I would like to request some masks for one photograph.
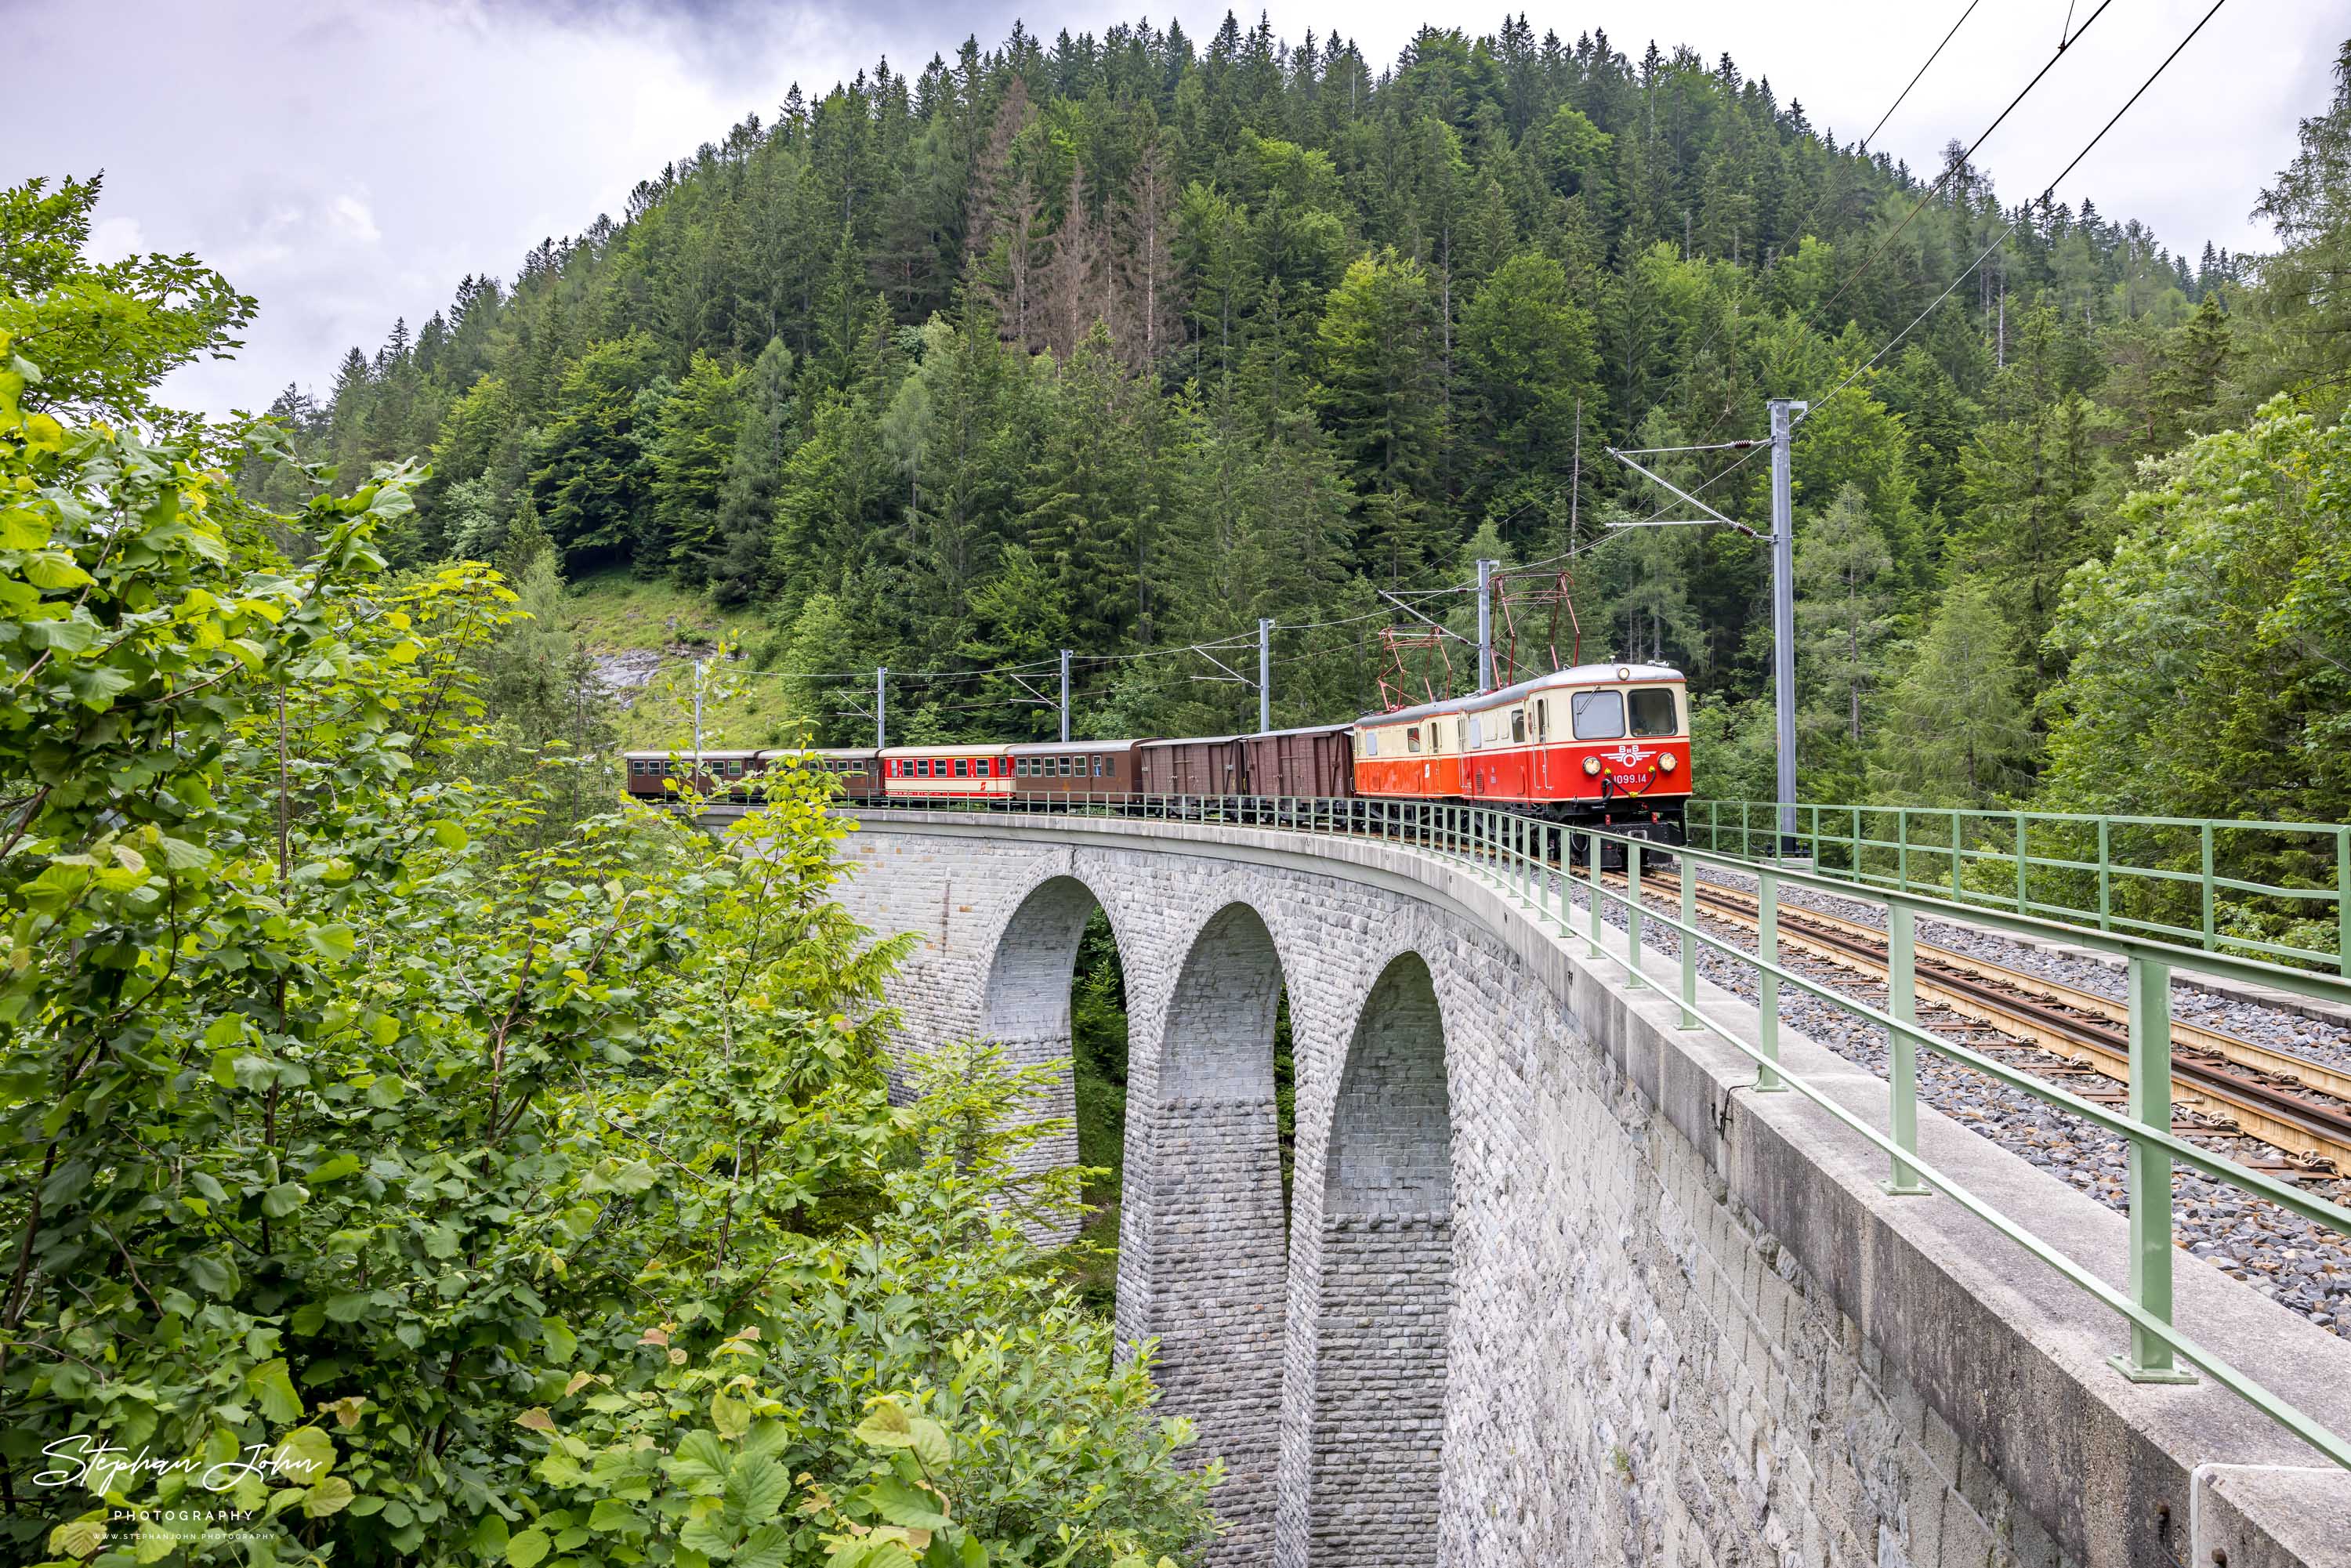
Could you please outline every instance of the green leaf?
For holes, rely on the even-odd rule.
[[[309,1170],[306,1175],[308,1180],[321,1185],[332,1182],[360,1171],[363,1164],[355,1155],[345,1153],[333,1156]]]
[[[534,1528],[514,1535],[507,1543],[504,1550],[505,1561],[515,1568],[533,1568],[549,1555],[552,1543],[546,1531]]]
[[[432,826],[433,836],[440,847],[454,852],[465,849],[469,841],[468,834],[463,826],[454,821],[435,821]]]
[[[855,1436],[871,1446],[888,1448],[910,1448],[913,1441],[911,1420],[905,1411],[893,1400],[883,1399],[876,1404],[872,1411],[853,1430]]]
[[[939,1510],[939,1500],[929,1492],[893,1476],[884,1478],[865,1490],[863,1495],[872,1501],[882,1517],[891,1524],[927,1530],[944,1530],[952,1521]]]
[[[728,1561],[731,1568],[783,1568],[789,1559],[790,1533],[780,1525],[768,1524],[752,1531]]]
[[[629,1503],[613,1498],[604,1498],[596,1501],[590,1512],[588,1528],[599,1532],[633,1534],[646,1533],[646,1524]]]
[[[723,1390],[714,1394],[709,1406],[713,1423],[721,1437],[729,1439],[739,1438],[747,1431],[750,1424],[750,1411],[744,1403],[727,1395]]]
[[[309,946],[323,957],[331,962],[341,963],[350,960],[355,949],[356,942],[354,935],[349,926],[339,924],[310,927],[304,933]]]
[[[186,872],[208,869],[214,862],[214,855],[207,849],[167,835],[162,839],[161,847],[166,866],[174,871]],[[227,1040],[217,1042],[211,1040],[208,1033],[207,1043],[221,1045],[231,1043],[240,1036],[233,1034]]]
[[[305,1408],[293,1385],[286,1360],[281,1357],[263,1363],[247,1375],[246,1385],[256,1399],[264,1417],[275,1424],[289,1424],[300,1418]]]
[[[68,1557],[89,1557],[104,1545],[108,1538],[108,1523],[101,1513],[58,1525],[49,1533],[48,1545],[49,1552]]]
[[[25,579],[46,591],[59,591],[89,584],[95,580],[74,561],[70,555],[58,551],[43,550],[28,555],[20,569]]]
[[[263,1193],[261,1204],[264,1214],[273,1218],[283,1218],[291,1214],[306,1201],[309,1195],[307,1189],[298,1183],[285,1182],[272,1186]]]
[[[287,1481],[315,1485],[329,1476],[337,1462],[337,1452],[330,1436],[319,1427],[306,1426],[278,1439],[274,1456]]]
[[[952,1448],[948,1434],[939,1423],[926,1417],[914,1417],[910,1421],[911,1448],[927,1470],[936,1474],[951,1462]]]
[[[0,511],[0,549],[37,549],[48,543],[53,525],[48,517],[25,507],[16,507]]]
[[[744,1458],[735,1464],[726,1480],[724,1496],[729,1517],[745,1525],[760,1523],[774,1517],[792,1490],[789,1472],[771,1458]]]
[[[350,1504],[354,1495],[354,1490],[347,1479],[340,1477],[330,1477],[326,1480],[309,1489],[303,1499],[303,1511],[308,1517],[322,1517],[340,1511]]]
[[[97,643],[99,628],[87,620],[57,620],[26,621],[19,622],[19,632],[29,646],[62,654],[78,654],[87,651]]]
[[[706,1485],[713,1488],[723,1481],[731,1465],[729,1454],[716,1434],[700,1429],[688,1434],[679,1444],[675,1453],[666,1463],[673,1478],[690,1488]]]
[[[508,1526],[503,1518],[494,1511],[484,1514],[476,1522],[470,1535],[470,1546],[476,1555],[488,1559],[503,1559],[509,1539]]]
[[[577,1352],[578,1337],[559,1317],[548,1317],[539,1320],[548,1354],[559,1364],[569,1364]]]

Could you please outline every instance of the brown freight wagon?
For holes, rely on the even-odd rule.
[[[1145,742],[1134,739],[1014,744],[1008,748],[1013,766],[1012,795],[1017,799],[1052,802],[1086,795],[1125,794],[1135,790],[1137,751]]]
[[[1343,723],[1257,734],[1239,737],[1249,793],[1261,797],[1304,799],[1350,798],[1353,796],[1353,724]]]
[[[1139,791],[1147,795],[1212,797],[1249,794],[1246,756],[1240,736],[1150,740],[1137,746]]]

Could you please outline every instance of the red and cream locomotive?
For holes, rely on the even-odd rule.
[[[758,793],[749,781],[776,762],[830,773],[848,800],[998,800],[1048,808],[1143,795],[1203,802],[1222,799],[1334,798],[1492,805],[1561,823],[1597,824],[1668,842],[1679,842],[1690,775],[1689,706],[1683,674],[1660,665],[1583,664],[1501,688],[1333,724],[1270,733],[1213,737],[829,749],[704,750],[697,792],[743,802]],[[674,799],[675,783],[695,773],[694,760],[664,752],[628,752],[628,793],[638,799]]]
[[[1689,788],[1690,748],[1686,684],[1679,671],[1646,664],[1583,665],[1531,678],[1503,688],[1366,716],[1353,725],[1355,791],[1365,797],[1473,801],[1516,808],[1552,821],[1604,823],[1677,841]]]

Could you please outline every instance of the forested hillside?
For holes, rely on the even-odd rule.
[[[1663,502],[1600,450],[1714,443],[1762,434],[1767,397],[1813,399],[1796,446],[1808,796],[1983,800],[2033,792],[2057,731],[2057,796],[2151,806],[2178,780],[2128,778],[2179,669],[2136,695],[2140,716],[2082,716],[2073,673],[2115,685],[2114,593],[2179,596],[2153,567],[2068,609],[2068,572],[2116,551],[2151,562],[2238,465],[2334,444],[2351,342],[2333,274],[2346,247],[2344,91],[2264,200],[2282,253],[2254,261],[2012,187],[1962,159],[1914,171],[1807,117],[1799,74],[1766,78],[1725,57],[1538,34],[1520,17],[1481,37],[1431,27],[1391,68],[1333,38],[1286,42],[1230,19],[1206,44],[1145,25],[960,50],[908,73],[885,62],[812,100],[799,89],[637,186],[624,212],[532,250],[514,281],[468,277],[447,309],[344,361],[324,405],[289,392],[279,410],[351,485],[379,462],[430,455],[402,559],[528,559],[543,530],[567,574],[660,580],[740,627],[766,741],[870,735],[848,697],[890,664],[894,736],[1034,735],[1052,717],[1001,670],[1076,649],[1081,733],[1188,732],[1254,721],[1255,695],[1186,648],[1279,619],[1276,722],[1343,717],[1374,702],[1382,587],[1416,592],[1462,582],[1479,555],[1572,567],[1585,652],[1682,663],[1708,698],[1701,789],[1753,791],[1769,777],[1763,549],[1727,529],[1602,530]],[[2245,747],[2306,759],[2327,750],[2311,718],[2339,700],[2340,608],[2242,640],[2289,591],[2293,549],[2238,583],[2239,627],[2175,614],[2162,633],[2182,657],[2236,647]],[[2199,809],[2324,816],[2302,760],[2201,781]],[[2317,536],[2340,527],[2312,460],[2271,479]],[[1707,492],[1726,512],[1762,521],[1766,464],[1745,462]],[[2245,450],[2168,456],[2201,434],[2241,427],[2283,393]],[[1740,462],[1729,453],[1664,461],[1685,485]],[[2048,89],[2126,98],[2132,84],[2079,81]],[[2020,83],[1985,83],[1986,121]]]

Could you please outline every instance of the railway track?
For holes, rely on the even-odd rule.
[[[1922,942],[1914,949],[1919,1027],[1977,1050],[2048,1058],[2015,1063],[2086,1099],[2111,1103],[2125,1100],[2129,1070],[2126,1006],[2116,1000]],[[2176,1134],[2197,1139],[2250,1138],[2278,1151],[2278,1159],[2251,1162],[2272,1175],[2293,1178],[2351,1176],[2351,1075],[2199,1025],[2174,1020],[2172,1047]],[[1884,935],[1872,926],[1782,902],[1776,910],[1782,963],[1805,957],[1833,972],[1810,976],[1883,1008],[1889,963]],[[1698,901],[1707,915],[1752,935],[1761,920],[1754,897],[1700,880]],[[1644,893],[1678,899],[1678,883],[1671,873],[1644,876]]]

